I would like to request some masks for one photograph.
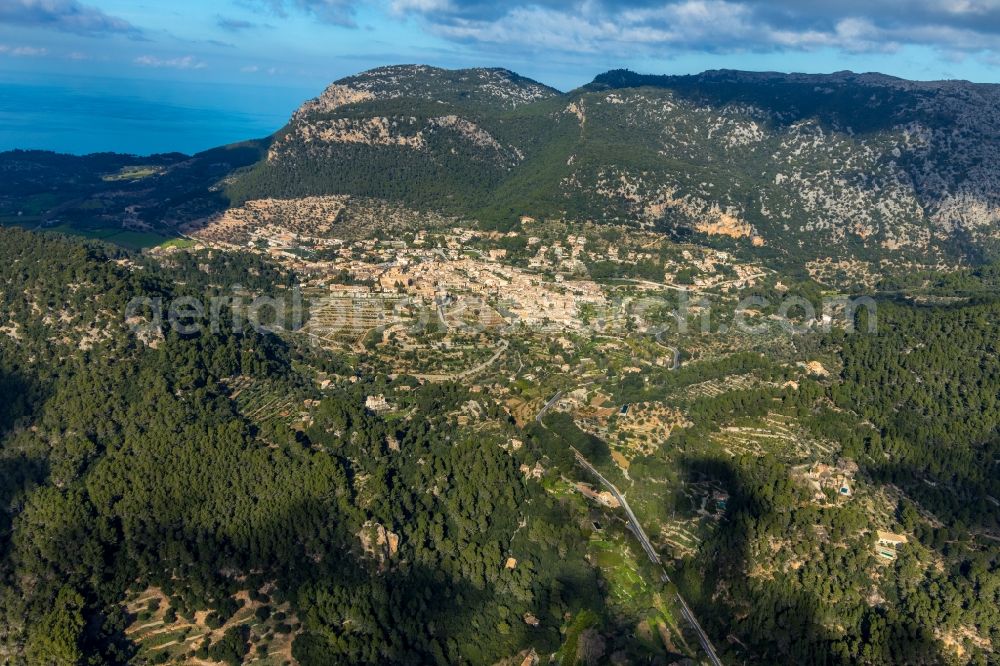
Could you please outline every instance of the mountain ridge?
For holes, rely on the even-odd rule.
[[[1000,646],[1000,500],[1000,294],[1000,262],[953,272],[936,266],[977,259],[996,235],[996,110],[989,90],[919,91],[855,82],[760,82],[737,75],[557,93],[505,70],[444,71],[405,65],[340,79],[302,107],[276,135],[195,155],[65,157],[31,152],[0,154],[0,225],[0,260],[0,488],[0,648],[10,663],[387,664],[682,663],[993,664]],[[33,229],[102,236],[107,230],[155,238],[142,253]],[[608,83],[641,81],[619,71]]]
[[[954,82],[910,82],[874,73],[794,74],[717,70],[689,76],[656,76],[614,69],[565,94],[501,69],[444,70],[413,65],[378,68],[336,81],[318,98],[305,103],[277,135],[266,159],[232,188],[236,201],[257,197],[350,194],[395,200],[411,206],[494,220],[519,214],[636,224],[678,234],[773,248],[781,254],[820,258],[807,247],[844,246],[838,254],[878,259],[887,256],[930,263],[967,259],[980,250],[992,253],[1000,240],[1000,211],[997,127],[1000,86]]]
[[[110,226],[169,234],[253,199],[354,195],[475,220],[488,227],[508,227],[524,216],[640,226],[734,250],[769,255],[804,267],[815,261],[859,259],[877,264],[937,266],[984,262],[1000,254],[1000,86],[957,81],[911,82],[877,73],[812,74],[711,70],[695,75],[647,75],[612,69],[585,85],[565,93],[503,68],[442,69],[423,65],[391,65],[340,78],[298,108],[284,127],[265,139],[208,151],[186,159],[106,158],[108,175],[84,178],[69,159],[62,183],[66,197],[39,214],[41,224],[65,220],[90,228]],[[0,199],[0,213],[19,223],[24,193],[52,191],[51,159],[32,154],[6,153],[0,166],[11,178]],[[129,180],[111,174],[119,161],[125,171],[147,162],[149,177]],[[37,182],[40,167],[47,173],[45,184]]]
[[[705,70],[700,73],[668,75],[638,73],[626,68],[609,70],[597,75],[594,80],[579,88],[585,88],[598,82],[602,82],[613,75],[621,75],[630,77],[637,83],[630,87],[648,82],[652,84],[658,81],[674,82],[688,80],[698,80],[705,81],[729,79],[733,81],[754,82],[780,80],[798,82],[827,83],[842,83],[857,82],[873,85],[898,85],[928,89],[952,86],[1000,87],[998,83],[976,82],[960,79],[922,80],[913,80],[873,71],[869,72],[855,72],[851,70],[840,70],[828,73],[788,72],[765,70],[739,70],[726,68]]]

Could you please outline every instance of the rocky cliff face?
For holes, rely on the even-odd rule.
[[[989,249],[1000,239],[1000,191],[998,187],[1000,147],[1000,87],[959,82],[914,83],[879,75],[836,74],[827,76],[711,72],[695,77],[644,77],[625,72],[604,74],[579,93],[574,107],[586,110],[590,128],[604,127],[606,140],[648,150],[641,169],[625,160],[602,164],[590,173],[574,173],[565,183],[608,203],[624,203],[608,213],[709,232],[751,227],[750,237],[792,247],[818,243],[844,244],[858,251],[927,257]],[[727,216],[738,223],[718,226]]]
[[[287,130],[273,145],[270,157],[272,161],[281,159],[284,151],[297,145],[312,147],[324,144],[354,143],[370,146],[398,146],[421,150],[428,149],[428,135],[443,133],[490,153],[490,158],[505,164],[518,161],[519,155],[516,146],[502,146],[490,133],[467,116],[488,115],[511,110],[560,95],[557,91],[503,69],[446,70],[420,65],[382,67],[332,83],[320,96],[303,104],[294,114]],[[396,113],[385,114],[386,107],[392,108]]]
[[[606,73],[579,90],[563,94],[505,70],[483,69],[450,71],[420,66],[384,67],[338,81],[302,106],[274,139],[267,160],[241,182],[252,197],[358,194],[466,214],[488,210],[629,223],[803,257],[860,256],[931,262],[988,256],[1000,245],[1000,87],[959,82],[914,83],[876,74],[792,75],[722,71],[687,77],[652,77],[622,71]]]

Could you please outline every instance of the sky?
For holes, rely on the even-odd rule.
[[[445,67],[501,66],[566,91],[586,83],[605,70],[624,67],[645,73],[681,74],[719,68],[805,72],[874,71],[920,80],[953,78],[1000,83],[1000,0],[505,0],[129,0],[0,0],[0,150],[23,138],[29,145],[57,149],[79,129],[63,123],[63,138],[54,138],[34,109],[46,106],[51,116],[82,113],[87,122],[102,123],[101,99],[133,104],[131,119],[142,118],[141,104],[175,104],[179,113],[218,115],[217,127],[228,121],[234,132],[273,131],[302,100],[315,95],[332,80],[380,65],[416,62]],[[107,137],[68,149],[77,152],[98,148],[115,135],[110,124]],[[189,147],[209,147],[211,129]]]

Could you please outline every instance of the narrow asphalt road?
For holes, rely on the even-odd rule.
[[[560,390],[545,404],[536,417],[536,422],[540,425],[542,425],[542,421],[545,415],[550,408],[564,395],[564,391]]]
[[[658,555],[624,497],[612,483],[607,479],[575,448],[571,447],[579,463],[587,470],[597,477],[619,502],[625,511],[628,518],[628,527],[638,539],[650,560],[660,568],[662,580],[669,581],[669,577],[664,568]],[[699,642],[707,655],[713,666],[723,666],[708,637],[683,598],[678,591],[676,596],[681,608],[682,614],[698,637]]]

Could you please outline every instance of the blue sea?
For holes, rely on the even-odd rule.
[[[16,148],[42,149],[75,154],[109,151],[142,155],[161,152],[181,152],[189,154],[236,141],[267,136],[284,125],[294,110],[305,100],[318,94],[320,89],[97,78],[34,80],[6,80],[0,74],[0,152]]]

